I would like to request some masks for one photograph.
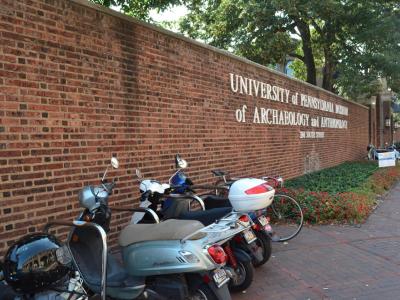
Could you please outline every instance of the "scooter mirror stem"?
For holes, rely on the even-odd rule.
[[[105,178],[106,175],[108,170],[108,166],[107,165],[106,171],[105,171],[101,180],[101,182],[104,182]]]

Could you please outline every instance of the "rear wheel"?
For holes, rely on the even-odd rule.
[[[300,206],[296,200],[291,197],[287,195],[281,194],[275,194],[272,204],[268,208],[268,214],[270,218],[270,222],[275,232],[279,237],[279,241],[282,242],[287,241],[295,237],[300,231],[303,225],[304,218],[302,210]]]
[[[267,262],[271,256],[272,250],[272,244],[271,239],[266,233],[259,231],[254,231],[255,235],[256,235],[257,239],[255,242],[257,246],[261,247],[262,251],[262,259],[263,260],[259,261],[255,259],[252,260],[252,263],[255,268],[259,267]]]
[[[237,258],[237,267],[234,271],[234,278],[232,278],[229,282],[229,290],[234,293],[243,291],[247,289],[251,284],[253,280],[254,274],[254,268],[252,264],[251,260],[248,260],[244,261],[239,258]]]
[[[198,287],[198,288],[190,297],[189,299],[192,300],[215,300],[219,299],[217,297],[210,287],[205,284],[203,284]]]

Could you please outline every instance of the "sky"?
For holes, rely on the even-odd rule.
[[[168,21],[169,22],[173,22],[177,21],[186,14],[188,13],[188,11],[186,7],[182,5],[178,5],[180,6],[175,6],[171,7],[165,11],[159,12],[155,9],[151,10],[149,14],[151,18],[155,21],[156,24],[162,22]],[[166,26],[167,29],[175,32],[179,32],[177,24],[170,24]],[[121,8],[117,6],[111,6],[110,8],[119,12]]]
[[[150,11],[150,17],[157,22],[170,21],[176,21],[181,17],[185,15],[188,12],[185,6],[174,6],[164,11],[159,13],[154,9]]]

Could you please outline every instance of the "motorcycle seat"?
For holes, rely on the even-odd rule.
[[[206,210],[216,208],[220,208],[225,207],[225,208],[229,207],[231,208],[232,206],[228,198],[222,197],[224,196],[210,195],[204,195],[203,194],[202,199],[205,205]]]
[[[180,220],[170,219],[163,222],[156,224],[133,224],[129,225],[122,230],[119,239],[119,245],[123,247],[136,243],[147,241],[166,240],[178,240],[182,239],[192,233],[204,227],[199,221],[189,220]],[[207,234],[199,233],[189,239],[193,240],[202,238]]]
[[[207,226],[211,224],[215,221],[219,219],[220,219],[228,214],[232,211],[232,207],[223,207],[221,208],[216,208],[208,210],[202,211],[189,211],[181,213],[178,218],[184,220],[197,220],[201,222],[204,226]]]

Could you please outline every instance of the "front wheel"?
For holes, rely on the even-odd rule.
[[[304,218],[302,210],[300,206],[296,200],[291,197],[287,195],[281,194],[275,194],[272,204],[268,208],[268,216],[271,218],[270,223],[272,226],[274,231],[279,237],[279,242],[287,241],[295,237],[300,231],[303,225]]]
[[[229,290],[234,293],[241,292],[247,289],[251,284],[253,280],[254,274],[254,268],[252,264],[251,260],[242,260],[241,258],[237,257],[237,268],[233,270],[234,274],[233,278],[229,281]]]

